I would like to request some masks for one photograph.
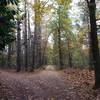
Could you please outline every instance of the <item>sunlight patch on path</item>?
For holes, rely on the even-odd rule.
[[[49,70],[53,71],[56,70],[56,66],[54,65],[47,65],[46,67],[45,65],[45,70]]]

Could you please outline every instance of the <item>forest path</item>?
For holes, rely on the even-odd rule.
[[[58,71],[54,70],[55,71],[45,70],[30,73],[28,72],[19,72],[21,73],[10,72],[2,71],[1,69],[0,74],[0,100],[81,100],[80,97],[74,89],[73,89],[71,81],[66,81],[63,76],[65,76],[63,72],[62,74],[62,71]]]

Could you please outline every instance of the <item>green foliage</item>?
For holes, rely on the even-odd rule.
[[[48,57],[48,64],[53,64],[53,59],[52,61],[53,57],[53,49],[52,48],[48,48],[48,53],[47,51],[48,55],[47,53]]]
[[[32,9],[36,12],[36,15],[34,16],[37,24],[41,22],[42,20],[43,15],[46,13],[50,12],[51,8],[51,5],[46,4],[49,2],[47,1],[36,0],[34,3],[35,4],[29,3],[30,4]]]
[[[16,4],[17,5],[19,0],[0,0],[0,5],[5,6],[11,4]]]
[[[18,3],[18,0],[1,0],[0,3],[0,50],[3,50],[5,46],[6,45],[13,41],[14,41],[15,37],[14,36],[9,33],[11,33],[15,31],[15,22],[14,15],[16,14],[16,10],[13,8],[11,6]]]
[[[73,61],[74,67],[81,68],[87,67],[89,63],[89,60],[87,56],[79,49],[75,49],[73,53]]]
[[[70,0],[64,1],[66,0],[55,0],[56,6],[54,5],[52,9],[53,9],[53,13],[52,14],[53,18],[52,18],[49,26],[50,30],[51,34],[52,32],[53,38],[53,57],[52,61],[53,59],[53,64],[58,65],[59,65],[60,60],[59,55],[63,56],[62,57],[62,59],[61,59],[63,64],[65,65],[67,61],[65,61],[65,56],[67,56],[67,38],[69,38],[70,32],[69,32],[71,29],[71,21],[68,16],[68,10],[71,2]],[[60,54],[59,49],[61,49],[61,53]],[[59,29],[60,31],[60,38],[59,35]],[[61,41],[60,40],[60,45],[59,42],[59,37]]]

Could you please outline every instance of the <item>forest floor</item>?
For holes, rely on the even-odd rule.
[[[22,72],[18,73],[13,71],[8,71],[0,70],[0,100],[100,100],[99,91],[100,90],[94,90],[92,89],[94,82],[94,74],[92,70],[91,72],[86,69],[82,70],[78,69],[70,69],[59,71],[57,71],[52,68],[51,68],[52,70],[51,71],[48,67],[46,70],[37,70],[34,72]]]

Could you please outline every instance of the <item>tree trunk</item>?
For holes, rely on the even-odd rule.
[[[53,64],[55,65],[59,65],[59,54],[58,41],[58,30],[54,32],[53,37],[54,44],[53,47],[53,56],[54,54],[53,59]]]
[[[27,40],[27,11],[26,6],[27,8],[26,0],[25,2],[25,6],[24,4],[25,8],[24,6],[25,11],[25,15],[24,24],[24,31],[25,29],[24,34],[24,44],[25,42],[24,47],[25,47],[24,50],[25,48],[24,53],[24,66],[26,71],[27,71],[28,65],[28,53],[27,49],[28,51]]]
[[[99,53],[98,40],[97,35],[97,31],[96,18],[95,13],[96,9],[96,5],[95,0],[91,0],[89,1],[87,0],[88,5],[89,9],[90,21],[91,32],[90,33],[90,38],[91,50],[93,61],[93,63],[95,71],[95,88],[100,88],[100,64],[99,57],[100,59],[99,55],[100,57]]]
[[[59,20],[58,25],[59,23],[58,32],[58,43],[59,55],[59,63],[60,69],[62,69],[63,63],[62,58],[62,54],[61,41],[61,27],[60,23],[61,19],[60,16],[61,18],[60,9],[60,4],[59,7]]]
[[[41,26],[39,24],[35,24],[36,26],[34,27],[36,27],[35,31],[34,35],[35,33],[34,38],[34,47],[35,53],[34,53],[35,67],[37,68],[41,66]]]
[[[36,10],[38,9],[35,9],[35,22],[34,35],[34,41],[33,54],[33,68],[36,67],[34,68],[39,68],[41,65],[41,18],[42,20],[41,16],[42,17],[40,13],[40,9]],[[40,3],[40,0],[35,0],[35,3],[38,4]]]
[[[17,49],[16,47],[17,51],[17,58],[16,59],[17,71],[18,73],[21,69],[21,38],[20,27],[20,23],[18,19],[17,24]]]
[[[32,60],[31,62],[32,58],[31,60],[32,56],[32,50],[31,46],[33,46],[31,44],[32,40],[31,39],[32,35],[31,35],[30,22],[30,15],[28,10],[28,65],[29,67],[32,66]]]
[[[10,69],[11,65],[11,44],[8,45],[8,50],[7,63],[7,67],[9,67]]]
[[[5,61],[4,52],[2,51],[0,52],[1,60],[1,67],[2,69],[5,65]]]
[[[70,42],[68,38],[68,45],[67,43],[68,47],[68,60],[69,66],[71,69],[73,65],[72,64],[72,56],[70,48]]]
[[[63,63],[62,59],[62,55],[61,42],[61,37],[60,28],[59,26],[58,33],[58,43],[59,55],[59,63],[60,69],[62,69]]]

